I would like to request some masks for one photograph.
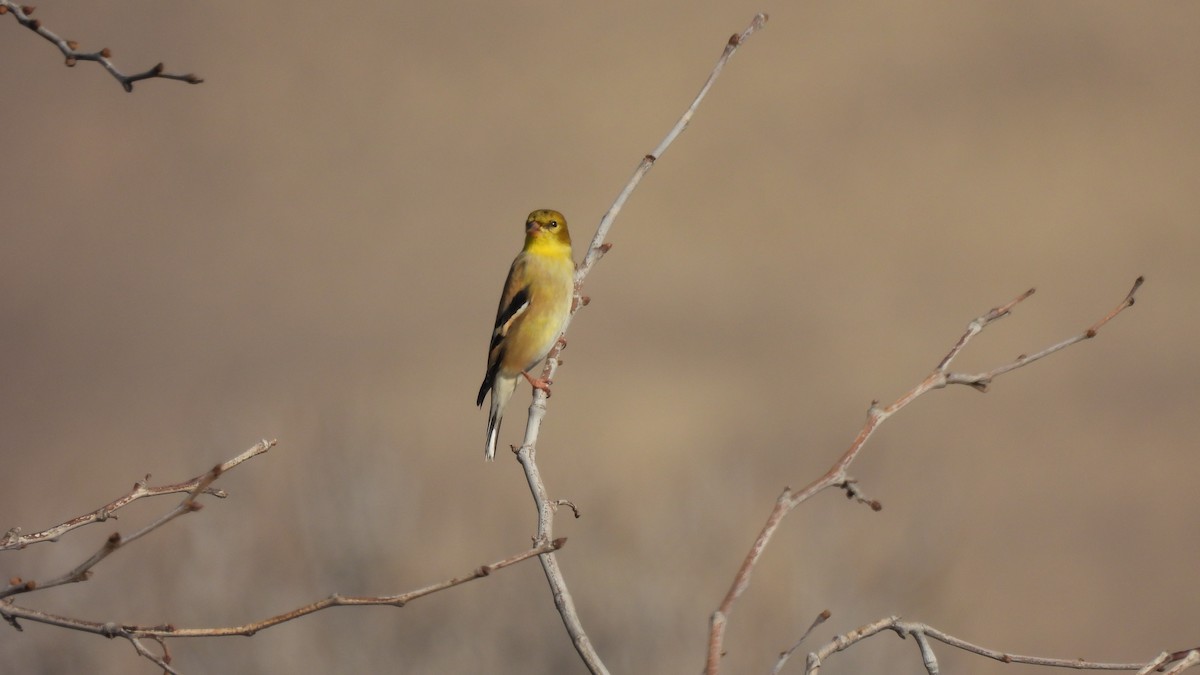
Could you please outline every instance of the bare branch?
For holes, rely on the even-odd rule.
[[[62,38],[42,25],[41,21],[30,17],[35,8],[30,6],[24,6],[10,0],[0,0],[0,14],[11,13],[21,25],[26,27],[56,46],[64,56],[66,66],[73,67],[79,60],[99,62],[122,86],[126,92],[132,92],[134,83],[141,80],[156,78],[176,80],[192,84],[203,83],[203,79],[191,73],[179,74],[165,72],[163,63],[159,63],[144,72],[126,75],[115,66],[111,60],[111,52],[107,47],[95,52],[83,52],[78,50],[78,43]]]
[[[58,615],[12,604],[10,600],[0,599],[0,616],[19,629],[18,618],[99,635],[111,638],[118,637],[129,640],[140,654],[173,673],[167,664],[169,657],[164,649],[164,658],[159,659],[137,641],[148,637],[159,641],[169,638],[241,636],[251,636],[260,631],[334,606],[385,605],[403,607],[413,600],[487,576],[493,572],[537,556],[544,555],[562,548],[566,542],[565,537],[536,545],[527,550],[501,560],[480,566],[466,574],[395,595],[379,596],[344,596],[335,594],[320,600],[271,617],[237,626],[204,628],[179,628],[169,624],[143,626],[112,622],[96,622]]]
[[[721,55],[706,81],[692,102],[673,127],[652,152],[644,157],[627,183],[600,222],[583,261],[579,266],[576,276],[576,283],[578,287],[594,265],[608,250],[604,242],[611,225],[629,197],[644,176],[681,133],[685,130],[701,102],[706,96],[734,52],[757,31],[764,27],[769,17],[764,13],[758,13],[743,31],[730,37]]]
[[[899,617],[891,616],[867,624],[845,634],[836,636],[828,642],[808,655],[806,674],[811,675],[818,673],[823,662],[835,653],[842,651],[867,638],[890,629],[903,639],[912,636],[917,644],[927,671],[932,675],[938,675],[937,660],[930,643],[930,639],[964,651],[1005,663],[1012,663],[1081,670],[1104,670],[1137,671],[1139,675],[1145,675],[1170,663],[1176,664],[1169,672],[1178,672],[1195,665],[1200,659],[1200,654],[1195,650],[1170,654],[1164,653],[1149,662],[1127,663],[1098,662],[1081,659],[1068,659],[1023,655],[1000,651],[974,644],[951,635],[923,623],[903,621]]]
[[[201,509],[202,505],[195,501],[199,495],[209,493],[211,484],[226,471],[249,459],[265,452],[276,444],[275,440],[264,439],[244,452],[187,482],[161,488],[146,489],[143,482],[135,486],[134,491],[92,514],[78,518],[51,529],[65,531],[84,524],[105,519],[97,517],[90,520],[80,520],[103,512],[117,502],[123,502],[112,510],[141,497],[187,491],[187,497],[174,508],[128,537],[123,537],[118,533],[111,534],[98,551],[67,573],[47,581],[24,581],[18,578],[10,581],[7,587],[0,589],[0,599],[10,596],[88,580],[91,576],[91,569],[118,549],[140,538],[180,516]],[[104,517],[114,517],[109,510]]]
[[[148,487],[149,475],[135,483],[131,491],[94,511],[73,518],[65,522],[42,531],[21,536],[21,528],[14,527],[0,537],[0,551],[23,548],[32,544],[57,541],[60,536],[76,528],[93,523],[106,521],[110,518],[116,519],[116,511],[138,499],[177,493],[194,493],[199,485],[209,477],[211,470],[186,481],[157,487]],[[219,465],[220,472],[224,473],[245,461],[264,453],[276,445],[277,441],[264,439],[237,456]],[[201,492],[220,498],[227,497],[227,492],[206,486]]]
[[[531,548],[509,557],[475,568],[471,572],[404,593],[381,596],[344,596],[336,593],[323,599],[267,618],[236,626],[201,628],[179,628],[169,624],[150,626],[91,621],[57,615],[12,604],[10,600],[0,601],[0,612],[5,618],[24,619],[111,637],[165,638],[247,636],[283,623],[335,606],[373,605],[387,605],[402,607],[414,600],[480,578],[533,557],[558,550],[566,544],[566,537],[531,547]]]
[[[783,518],[800,504],[827,488],[839,487],[878,510],[878,502],[863,499],[846,471],[878,426],[913,401],[932,390],[943,388],[951,384],[965,384],[983,392],[993,379],[1081,341],[1095,336],[1101,327],[1134,302],[1134,295],[1145,280],[1139,276],[1124,300],[1111,312],[1081,333],[1031,356],[1020,356],[1016,360],[982,374],[970,375],[948,372],[948,366],[963,350],[972,338],[993,322],[1008,315],[1014,307],[1032,295],[1032,288],[1007,303],[992,309],[969,323],[967,329],[933,371],[922,382],[886,407],[880,407],[876,401],[871,404],[865,424],[849,447],[837,460],[828,472],[799,491],[785,487],[734,577],[732,584],[717,610],[711,615],[706,670],[706,675],[716,675],[719,671],[728,616],[736,602],[748,587],[754,569]]]
[[[588,299],[580,294],[583,282],[592,268],[612,247],[604,241],[611,226],[622,207],[643,177],[687,126],[701,102],[736,49],[755,32],[765,26],[768,16],[759,12],[744,31],[731,37],[705,83],[675,125],[652,152],[644,157],[629,180],[601,220],[582,262],[577,269],[575,277],[576,298],[563,329],[564,336],[574,314],[588,303]],[[538,511],[538,527],[535,542],[544,542],[552,538],[554,513],[563,500],[550,500],[536,464],[536,444],[542,420],[546,412],[547,395],[543,390],[535,389],[529,412],[525,435],[516,456],[522,466]],[[556,606],[577,652],[591,673],[607,674],[607,669],[594,649],[581,623],[565,580],[554,556],[549,552],[540,558]],[[541,378],[550,381],[561,362],[559,357],[566,340],[560,340],[548,355]],[[578,518],[578,510],[567,501],[573,510]]]

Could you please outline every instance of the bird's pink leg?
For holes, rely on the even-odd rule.
[[[551,394],[550,385],[552,384],[552,380],[540,378],[534,378],[525,372],[521,373],[535,390],[541,390],[545,392],[548,399]]]

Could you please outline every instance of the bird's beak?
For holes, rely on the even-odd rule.
[[[536,221],[532,221],[527,224],[527,234],[534,234],[541,229],[539,223]]]

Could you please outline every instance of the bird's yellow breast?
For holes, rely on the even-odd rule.
[[[569,314],[574,288],[574,265],[567,246],[565,255],[558,250],[549,256],[538,249],[559,248],[551,242],[549,247],[530,246],[522,254],[530,295],[528,308],[514,323],[509,332],[501,370],[513,375],[531,368],[545,357],[558,337]]]

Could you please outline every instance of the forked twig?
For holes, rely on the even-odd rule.
[[[12,528],[0,537],[0,550],[20,549],[33,544],[56,541],[64,534],[81,526],[117,518],[116,511],[139,499],[177,493],[191,493],[211,474],[211,470],[186,481],[162,486],[148,487],[149,475],[135,483],[130,492],[95,510],[44,530],[23,536],[19,527]],[[265,439],[218,467],[222,474],[245,461],[265,452],[276,445],[277,441]],[[204,487],[202,493],[224,499],[228,493],[211,487]]]
[[[0,589],[0,599],[15,595],[88,580],[92,574],[92,568],[120,548],[146,535],[181,515],[199,510],[203,506],[195,501],[199,495],[209,493],[211,484],[226,471],[249,459],[265,452],[275,445],[277,441],[264,439],[244,452],[190,481],[159,489],[153,494],[163,494],[186,491],[188,496],[175,507],[133,534],[125,537],[115,532],[108,537],[100,549],[70,571],[46,581],[10,579],[6,587]],[[87,521],[86,516],[71,520],[50,530],[64,532],[81,525],[102,519],[98,517]],[[122,506],[139,497],[151,496],[150,491],[139,492],[136,484],[134,492],[118,500]],[[6,537],[16,532],[19,537],[19,528],[13,528]],[[103,512],[105,507],[92,514]],[[113,517],[109,511],[106,517]]]

